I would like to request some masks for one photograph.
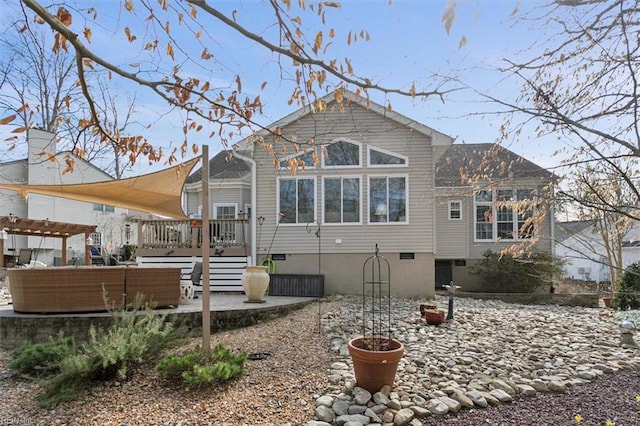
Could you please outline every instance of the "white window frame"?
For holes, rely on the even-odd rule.
[[[474,203],[473,208],[474,227],[473,228],[475,242],[492,242],[503,241],[508,243],[513,242],[526,241],[536,236],[537,230],[535,226],[533,232],[530,237],[522,238],[520,234],[520,229],[521,215],[516,208],[519,201],[524,201],[518,199],[518,191],[529,191],[532,197],[536,197],[536,192],[534,188],[525,187],[521,188],[511,187],[501,187],[494,189],[483,189],[474,191],[473,198]],[[489,222],[491,225],[491,239],[486,239],[478,238],[478,225],[485,222],[478,222],[478,208],[485,208],[489,207],[491,216]],[[498,221],[500,208],[508,208],[511,212],[511,216],[512,232],[513,238],[498,237],[498,223],[508,223],[504,221]],[[505,203],[513,203],[513,206],[505,206],[498,198],[498,191],[512,191],[512,200]],[[481,191],[486,191],[491,193],[491,201],[477,201],[477,194]]]
[[[94,212],[103,213],[115,213],[115,206],[105,204],[95,203],[93,205],[93,210]]]
[[[462,220],[462,201],[460,200],[450,200],[448,204],[448,220],[457,221]],[[459,217],[454,218],[453,216],[452,218],[452,212],[453,212],[456,211],[459,213]],[[454,210],[453,205],[457,203],[458,207],[459,208],[455,209]]]
[[[214,203],[213,206],[213,217],[214,219],[218,219],[218,215],[217,208],[220,207],[233,207],[235,211],[234,218],[235,219],[237,219],[238,215],[238,203]]]
[[[372,168],[389,168],[408,167],[409,163],[409,156],[403,155],[384,149],[373,146],[367,145],[367,167]],[[371,164],[371,151],[373,150],[390,156],[397,157],[404,160],[404,164]]]
[[[382,174],[380,175],[368,175],[367,179],[367,203],[366,207],[367,217],[367,223],[371,225],[407,225],[409,222],[409,213],[408,209],[410,201],[409,178],[409,174]],[[404,211],[405,209],[404,221],[389,221],[389,199],[388,180],[391,178],[404,178],[405,184],[405,202]],[[384,206],[386,213],[386,219],[383,221],[378,221],[372,220],[370,212],[371,196],[371,179],[380,179],[382,178],[387,178],[387,183],[386,206]]]
[[[323,152],[321,156],[321,164],[323,169],[346,169],[351,168],[351,169],[363,167],[363,143],[347,138],[339,138],[334,140],[333,140],[325,145],[324,150],[327,150],[327,153]],[[341,142],[348,143],[358,146],[358,156],[359,156],[357,165],[326,165],[326,158],[328,155],[328,146]]]
[[[315,147],[311,147],[292,154],[290,154],[279,160],[278,170],[289,170],[288,161],[290,159],[305,156],[310,153],[314,152],[316,148]],[[304,165],[304,170],[309,170],[316,169],[315,165],[312,161],[312,165]],[[286,163],[286,167],[281,164]]]
[[[238,203],[213,203],[213,219],[238,219]],[[218,235],[215,235],[218,241],[224,241],[235,242],[238,236],[235,224],[223,223],[221,224],[215,224],[214,226],[216,227]],[[234,218],[219,218],[217,208],[221,207],[234,207]],[[211,232],[210,235],[214,236],[215,232]]]
[[[278,177],[276,184],[276,195],[277,213],[276,217],[280,217],[279,216],[281,212],[280,203],[280,190],[281,182],[285,180],[295,180],[296,182],[300,180],[309,180],[313,182],[313,221],[317,220],[318,209],[317,205],[318,201],[318,189],[317,180],[315,176],[310,177],[308,176],[295,176],[293,177]],[[292,223],[288,222],[280,221],[280,226],[306,226],[309,221],[302,222],[298,222],[298,212],[296,208],[296,221]],[[296,193],[296,206],[297,204],[297,198],[298,198]]]
[[[322,217],[324,225],[333,226],[358,225],[362,225],[363,210],[362,205],[363,207],[363,179],[361,175],[331,175],[329,176],[323,176],[322,185],[323,196],[322,199]],[[326,216],[325,203],[327,195],[326,188],[326,181],[332,179],[341,179],[341,195],[343,194],[343,185],[344,179],[358,179],[359,195],[358,203],[359,209],[359,217],[357,222],[344,222],[344,217],[343,198],[341,197],[341,209],[340,213],[341,217],[341,222],[326,222]]]

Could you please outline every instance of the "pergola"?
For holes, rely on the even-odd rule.
[[[50,221],[48,220],[36,220],[21,218],[14,216],[2,216],[0,219],[0,233],[3,229],[9,235],[20,235],[40,237],[62,238],[62,263],[64,266],[67,262],[67,239],[73,235],[84,234],[85,241],[89,238],[90,234],[96,231],[97,226],[93,225],[84,225]],[[85,264],[90,264],[91,255],[89,247],[85,245]],[[0,238],[0,254],[4,252],[4,239]],[[4,256],[0,256],[0,267],[4,267]]]

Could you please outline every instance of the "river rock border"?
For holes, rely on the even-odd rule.
[[[564,392],[567,388],[596,380],[600,376],[630,369],[640,370],[640,356],[636,347],[621,344],[618,322],[610,310],[581,307],[520,305],[491,300],[456,299],[454,319],[439,326],[428,325],[419,315],[419,300],[392,299],[392,336],[404,343],[406,352],[399,365],[394,388],[386,387],[373,394],[356,386],[352,365],[345,343],[361,334],[361,300],[352,296],[338,296],[340,302],[333,311],[325,312],[320,318],[336,359],[329,372],[330,389],[316,400],[315,417],[307,426],[350,426],[383,424],[420,426],[422,417],[441,416],[472,408],[485,408],[543,392]],[[435,301],[446,310],[446,299],[439,296]]]

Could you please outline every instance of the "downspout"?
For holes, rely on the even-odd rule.
[[[256,168],[256,163],[254,159],[240,154],[236,151],[236,147],[234,144],[233,151],[235,156],[242,160],[251,163],[251,204],[252,212],[250,220],[251,236],[251,259],[250,266],[256,265],[257,259],[256,247],[257,239],[256,233],[257,223],[256,215],[257,199],[257,194],[256,187],[257,183]]]

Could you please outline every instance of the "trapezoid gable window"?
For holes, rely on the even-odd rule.
[[[314,148],[309,148],[303,151],[293,154],[280,159],[279,168],[284,170],[289,169],[314,169],[317,161],[317,156],[316,152]]]
[[[362,146],[359,142],[344,140],[339,140],[327,144],[324,148],[324,154],[322,159],[323,167],[330,168],[353,167],[361,167]]]
[[[283,224],[306,224],[311,221],[315,220],[315,201],[316,197],[315,178],[291,177],[293,178],[278,178],[278,208],[279,213],[284,215],[280,221]]]
[[[368,150],[368,167],[387,167],[408,166],[408,157],[404,155],[398,154],[384,149],[371,147],[369,145]]]

